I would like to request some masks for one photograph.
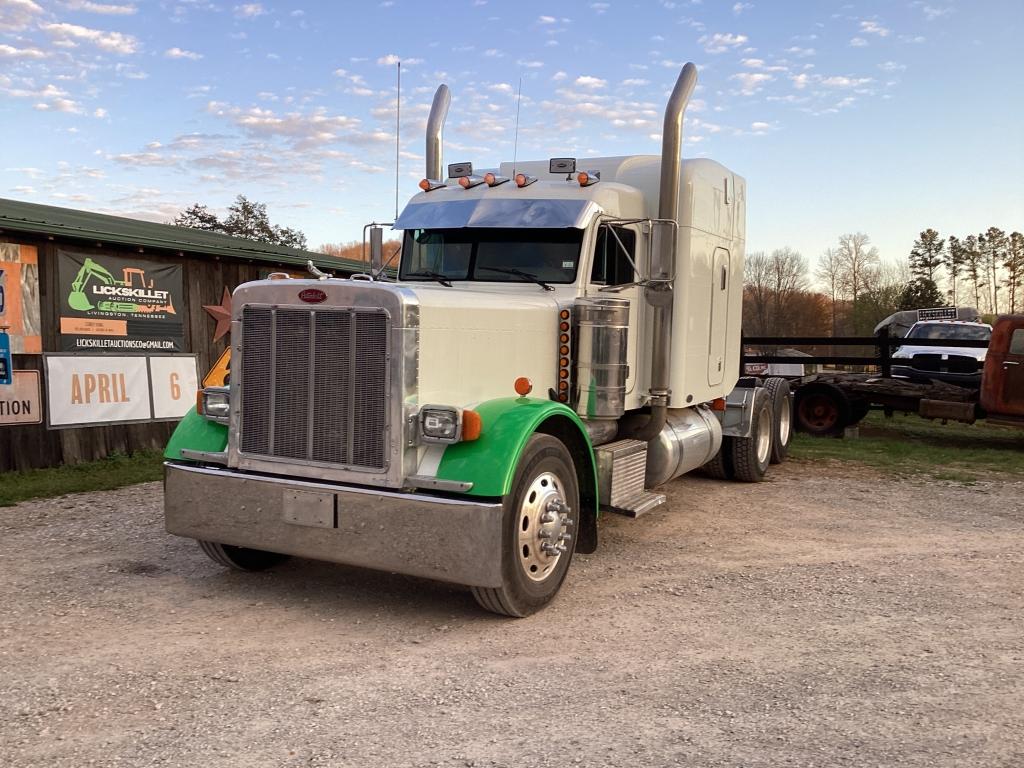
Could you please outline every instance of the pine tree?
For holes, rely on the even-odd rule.
[[[986,273],[983,262],[983,257],[979,241],[983,236],[970,235],[963,239],[963,261],[965,274],[973,290],[974,306],[979,312],[982,308],[980,299],[982,290],[987,284],[985,277]]]
[[[918,277],[906,284],[899,298],[898,310],[909,310],[935,307],[942,305],[943,301],[942,295],[934,281],[924,277]]]
[[[964,261],[964,247],[960,239],[951,235],[948,239],[948,246],[946,250],[946,254],[945,265],[949,279],[950,288],[949,293],[950,301],[953,306],[957,306],[957,279],[963,267]]]
[[[916,240],[910,253],[909,262],[912,275],[916,278],[926,279],[934,284],[937,270],[943,264],[945,252],[945,239],[940,237],[936,230],[930,228],[921,232],[918,240]]]
[[[1024,236],[1019,232],[1012,232],[1008,238],[1007,257],[1003,265],[1007,271],[1006,285],[1009,291],[1009,312],[1013,313],[1017,312],[1017,303],[1024,291]]]
[[[1005,232],[995,227],[990,227],[983,235],[979,235],[979,246],[982,253],[983,266],[987,273],[986,278],[989,282],[991,301],[991,309],[994,314],[999,314],[999,270],[1005,260],[1007,245],[1007,240]]]

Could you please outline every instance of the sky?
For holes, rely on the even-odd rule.
[[[684,61],[696,63],[700,80],[685,121],[684,157],[712,157],[748,180],[747,251],[792,247],[813,262],[845,232],[866,232],[888,260],[905,259],[918,232],[929,227],[960,236],[985,229],[1024,230],[1024,0],[909,0],[834,2],[680,0],[549,2],[490,0],[232,3],[203,0],[0,0],[0,197],[164,221],[195,201],[222,213],[239,193],[267,204],[273,222],[305,231],[311,246],[360,239],[364,223],[394,220],[396,172],[396,64],[402,62],[398,195],[403,206],[424,174],[424,124],[436,85],[447,82],[453,97],[445,133],[444,161],[491,167],[513,156],[519,83],[518,158],[659,153],[663,107]]]

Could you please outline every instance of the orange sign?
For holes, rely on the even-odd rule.
[[[40,325],[38,259],[36,247],[11,243],[0,243],[0,326],[7,326],[10,337],[12,354],[41,354],[42,350]]]
[[[14,370],[12,386],[0,386],[0,425],[29,424],[37,424],[42,422],[42,405],[39,372],[34,370]]]
[[[127,320],[110,320],[60,317],[60,334],[73,335],[127,336]]]

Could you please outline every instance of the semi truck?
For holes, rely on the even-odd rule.
[[[698,76],[693,63],[683,66],[665,110],[662,154],[595,158],[514,162],[475,174],[471,163],[454,163],[442,174],[442,134],[451,94],[444,84],[436,90],[427,124],[425,179],[393,225],[404,237],[395,281],[382,268],[347,279],[276,276],[239,286],[233,294],[230,380],[198,392],[196,409],[179,424],[165,451],[165,519],[168,532],[197,540],[209,557],[228,567],[257,571],[294,555],[468,585],[484,610],[524,617],[547,605],[563,584],[574,553],[596,551],[601,509],[638,516],[665,502],[657,487],[698,467],[715,477],[754,482],[785,457],[790,439],[791,401],[786,381],[739,377],[746,192],[745,180],[712,159],[681,159],[683,115]]]

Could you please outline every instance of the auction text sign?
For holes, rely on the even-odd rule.
[[[184,325],[179,313],[184,310],[182,266],[173,264],[160,263],[140,258],[125,258],[60,250],[58,256],[61,345],[65,351],[105,353],[159,351],[171,352],[184,350]]]
[[[6,386],[0,387],[0,426],[24,424],[39,424],[42,420],[42,407],[39,372],[34,370],[14,370],[13,375],[13,384]]]
[[[48,427],[57,428],[104,424],[175,420],[180,419],[194,406],[198,379],[196,361],[194,355],[144,356],[110,356],[50,354],[45,356],[48,403]]]

